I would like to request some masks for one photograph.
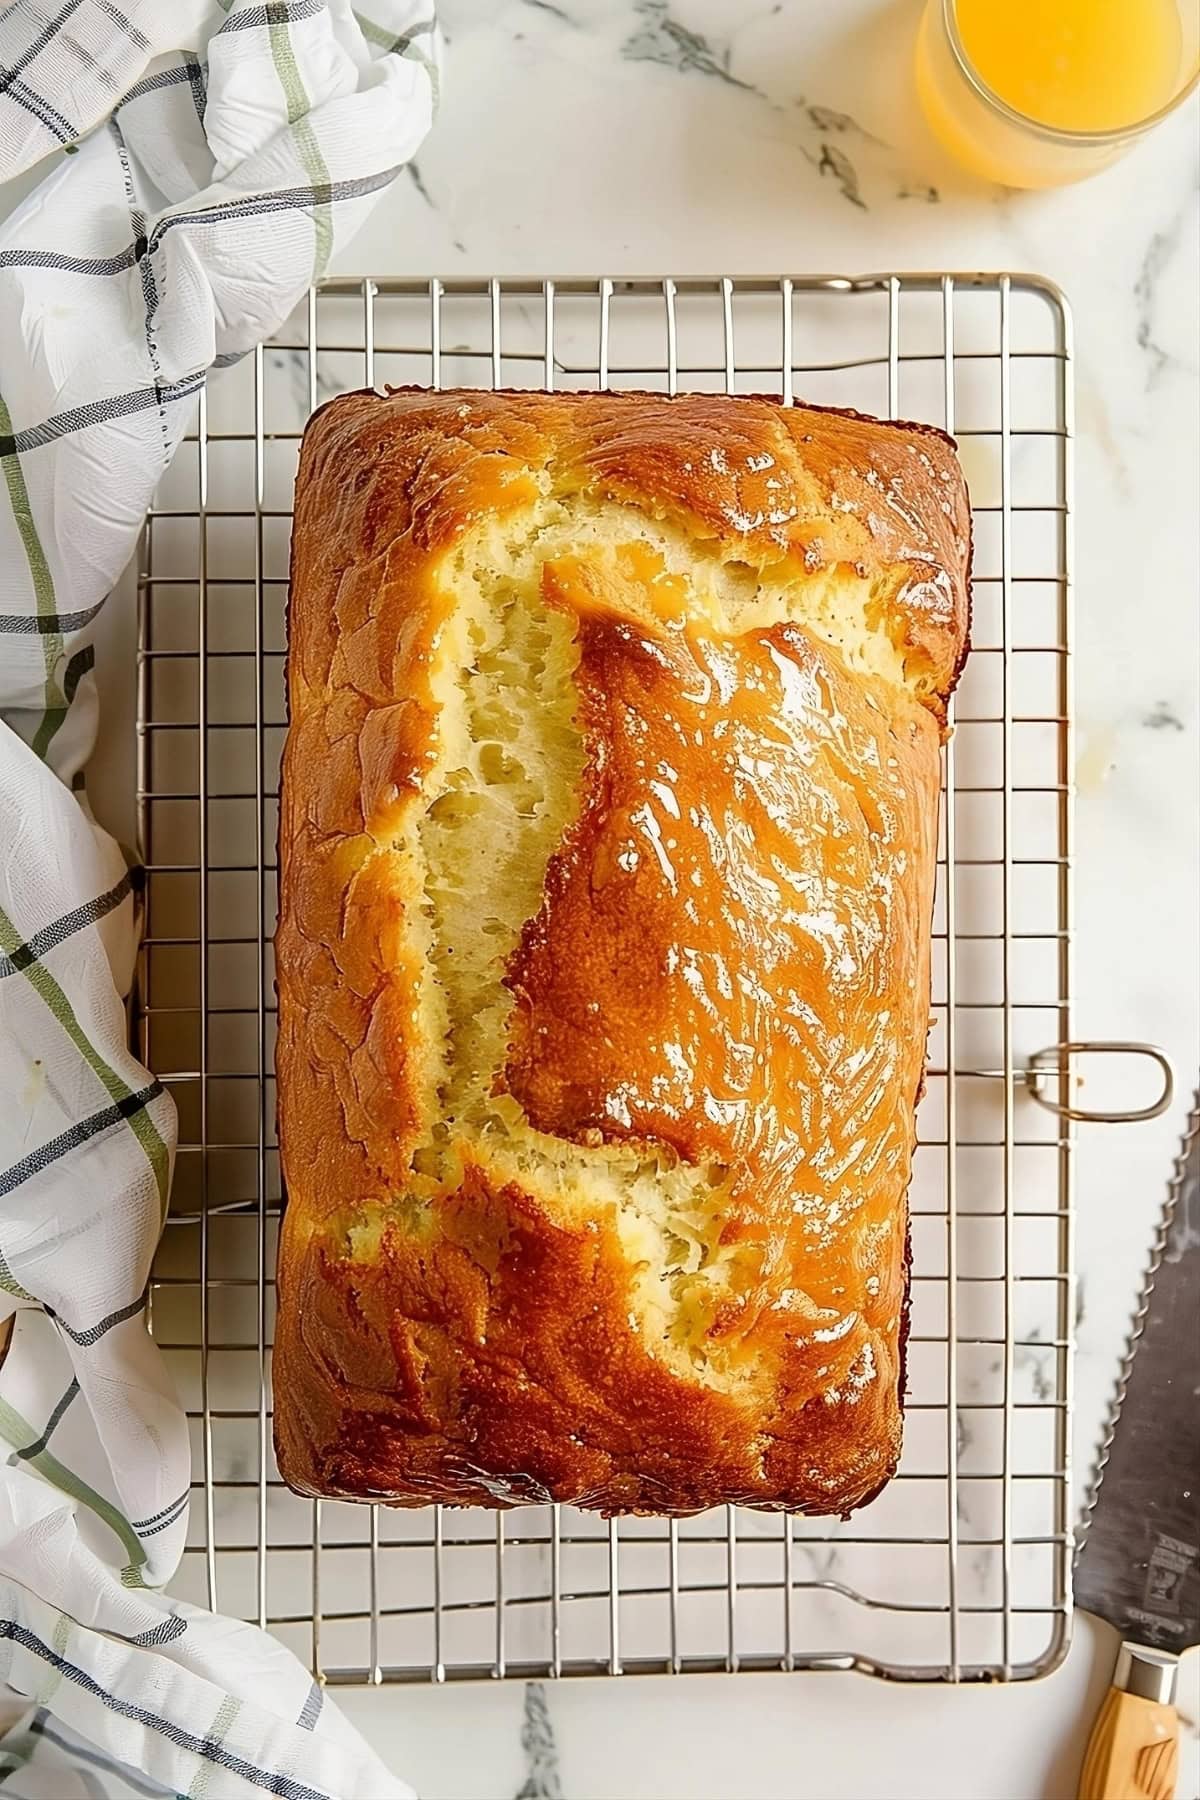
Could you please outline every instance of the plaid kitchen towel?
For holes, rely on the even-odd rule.
[[[0,230],[0,1218],[0,1680],[29,1704],[0,1741],[0,1782],[6,1795],[277,1794],[300,1800],[405,1794],[287,1652],[252,1628],[171,1603],[161,1595],[183,1551],[190,1478],[187,1424],[145,1328],[146,1286],[170,1186],[175,1124],[171,1100],[127,1049],[122,999],[133,966],[136,871],[88,815],[81,776],[96,730],[92,625],[128,559],[154,488],[189,422],[207,370],[237,360],[283,320],[420,143],[434,112],[437,73],[431,0],[116,0],[29,0],[0,9],[0,180],[49,157],[46,176]]]

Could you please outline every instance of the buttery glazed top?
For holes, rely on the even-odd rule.
[[[941,433],[744,398],[403,393],[347,396],[321,411],[309,432],[298,490],[289,677],[292,716],[281,804],[280,1039],[281,1141],[290,1196],[282,1250],[277,1432],[288,1479],[313,1491],[466,1499],[552,1496],[621,1509],[684,1510],[729,1497],[822,1510],[859,1504],[887,1475],[898,1449],[907,1175],[926,1033],[940,721],[966,646],[969,533],[962,479]],[[591,1147],[627,1142],[728,1167],[722,1238],[741,1270],[710,1332],[757,1370],[751,1403],[693,1386],[652,1358],[628,1330],[630,1274],[615,1244],[584,1241],[469,1155],[462,1190],[433,1202],[433,1248],[387,1231],[374,1269],[354,1272],[307,1235],[338,1210],[399,1194],[429,1106],[417,1040],[421,960],[379,845],[420,798],[437,739],[430,671],[446,610],[437,575],[444,556],[475,524],[519,514],[547,491],[625,501],[770,579],[848,570],[871,581],[874,618],[929,686],[924,705],[895,680],[856,671],[800,622],[723,635],[671,599],[669,578],[636,543],[608,561],[582,551],[544,564],[543,598],[578,617],[580,717],[588,751],[578,815],[549,864],[541,909],[527,924],[506,976],[514,1001],[505,1084],[537,1131]]]
[[[711,1329],[715,1337],[756,1328],[754,1356],[763,1355],[763,1310],[772,1311],[781,1353],[801,1317],[823,1314],[814,1365],[829,1365],[828,1346],[861,1320],[881,1328],[899,1316],[903,1273],[895,1239],[895,1196],[906,1184],[914,1098],[921,1078],[928,1013],[929,930],[937,819],[939,729],[928,711],[880,678],[849,675],[838,658],[796,623],[720,638],[691,623],[657,635],[628,617],[638,598],[583,559],[544,565],[543,590],[580,616],[582,713],[589,754],[581,815],[548,868],[543,908],[527,925],[507,978],[516,998],[506,1083],[536,1129],[587,1144],[627,1140],[666,1147],[685,1161],[727,1164],[733,1180],[722,1197],[723,1246],[739,1245],[743,1281]],[[852,1214],[875,1235],[851,1236],[836,1227]]]

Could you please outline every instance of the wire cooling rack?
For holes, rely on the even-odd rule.
[[[152,1278],[152,1323],[189,1410],[196,1474],[180,1593],[271,1628],[330,1682],[761,1668],[852,1669],[907,1680],[1015,1679],[1046,1672],[1066,1649],[1070,1617],[1069,1428],[1072,1326],[1070,1053],[1071,939],[1071,342],[1066,308],[1051,286],[1024,276],[899,275],[851,279],[331,282],[314,291],[276,340],[212,381],[146,527],[139,587],[139,820],[148,876],[138,1015],[141,1053],[179,1103],[181,1140],[169,1221]],[[298,1499],[282,1485],[272,1457],[270,1375],[279,1185],[273,1076],[276,777],[284,725],[283,636],[291,494],[301,427],[314,406],[337,391],[384,384],[760,391],[943,424],[958,436],[975,506],[974,644],[945,753],[929,1074],[912,1185],[913,1300],[906,1441],[899,1475],[871,1506],[845,1522],[761,1515],[731,1507],[688,1520],[605,1520],[568,1508],[404,1511]]]

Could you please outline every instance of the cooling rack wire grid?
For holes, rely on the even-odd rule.
[[[268,1627],[331,1683],[768,1668],[848,1668],[904,1680],[1019,1679],[1053,1667],[1069,1640],[1073,1121],[1069,1116],[1071,976],[1071,337],[1066,307],[1049,285],[1021,276],[898,275],[851,279],[332,281],[313,291],[275,340],[212,380],[148,521],[139,564],[138,807],[148,886],[136,1012],[139,1053],[175,1095],[182,1131],[171,1213],[152,1277],[151,1320],[190,1414],[195,1472],[189,1538],[176,1592]],[[273,1071],[276,776],[284,725],[283,636],[292,486],[302,425],[316,404],[347,388],[409,384],[766,392],[942,425],[957,435],[975,506],[974,642],[946,748],[934,944],[933,1028],[912,1190],[913,1283],[906,1440],[900,1473],[874,1504],[845,1521],[780,1517],[729,1507],[688,1520],[605,1520],[569,1508],[405,1511],[299,1499],[282,1486],[272,1457],[270,1375],[279,1184]]]

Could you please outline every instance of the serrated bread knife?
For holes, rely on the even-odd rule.
[[[1200,1642],[1200,1093],[1174,1171],[1099,1459],[1075,1579],[1076,1603],[1112,1623],[1123,1637],[1113,1681],[1093,1729],[1080,1776],[1079,1800],[1173,1800],[1177,1775],[1178,1729],[1173,1700],[1179,1654]]]

